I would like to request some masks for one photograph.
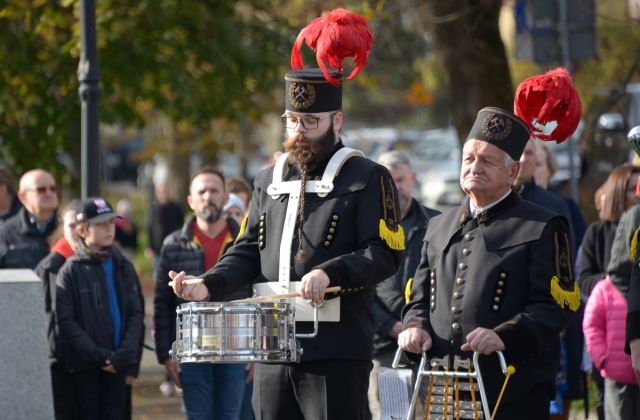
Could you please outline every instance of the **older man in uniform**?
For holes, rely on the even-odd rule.
[[[203,275],[204,284],[183,284],[183,274],[171,273],[175,293],[191,300],[220,299],[244,284],[252,283],[259,294],[299,290],[302,300],[296,308],[296,333],[310,333],[312,329],[308,299],[318,304],[324,301],[324,290],[332,285],[341,287],[340,297],[329,299],[319,311],[320,323],[316,337],[299,339],[303,352],[300,363],[257,364],[255,370],[253,403],[256,419],[370,419],[367,394],[374,331],[373,306],[376,284],[393,274],[398,267],[399,253],[404,247],[404,234],[399,222],[398,200],[393,181],[388,170],[342,144],[339,135],[344,120],[341,105],[341,74],[330,70],[325,74],[319,69],[303,69],[286,74],[286,110],[282,118],[285,128],[285,153],[275,165],[260,172],[256,177],[250,213],[236,242],[213,269]],[[347,14],[345,21],[367,23],[360,17],[338,8],[322,19],[328,20]]]
[[[399,336],[399,346],[410,352],[430,351],[430,356],[470,356],[471,350],[490,357],[479,358],[490,410],[494,407],[504,379],[494,353],[502,350],[508,362],[516,367],[515,375],[510,380],[496,419],[547,419],[558,365],[558,335],[579,306],[580,297],[571,272],[569,228],[564,218],[536,205],[523,200],[510,188],[519,170],[518,160],[529,138],[529,130],[521,119],[506,110],[491,107],[480,110],[463,149],[460,184],[468,197],[460,207],[429,220],[421,262],[414,280],[409,303],[403,312],[404,331]]]

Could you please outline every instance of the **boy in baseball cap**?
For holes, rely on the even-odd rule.
[[[77,410],[90,418],[102,418],[119,419],[124,418],[126,403],[126,385],[132,382],[138,371],[141,353],[141,335],[143,331],[143,306],[138,277],[132,264],[114,247],[116,215],[111,205],[103,198],[96,197],[80,201],[76,208],[76,228],[80,243],[75,255],[67,260],[60,270],[57,279],[57,295],[58,321],[65,351],[65,369],[73,373],[74,388],[76,392]]]

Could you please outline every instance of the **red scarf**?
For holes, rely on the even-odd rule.
[[[74,255],[74,251],[68,242],[63,236],[62,238],[58,240],[56,244],[52,247],[51,251],[57,253],[61,255],[66,259]]]

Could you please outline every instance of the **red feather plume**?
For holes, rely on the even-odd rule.
[[[341,73],[345,70],[342,62],[345,57],[354,57],[355,67],[346,80],[352,80],[367,64],[373,41],[372,33],[365,19],[361,16],[342,8],[338,8],[329,12],[326,16],[314,19],[311,23],[301,30],[297,38],[291,53],[291,65],[293,72],[305,67],[299,51],[303,42],[316,53],[316,60],[327,81],[334,86],[339,86],[341,82],[330,76],[327,64]]]
[[[580,98],[568,72],[563,68],[557,68],[544,74],[533,76],[521,82],[517,89],[514,102],[514,112],[528,124],[533,137],[546,141],[555,141],[561,143],[572,135],[579,123],[581,117],[582,109]]]

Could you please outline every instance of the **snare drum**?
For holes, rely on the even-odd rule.
[[[174,362],[180,363],[191,362],[214,363],[237,362],[259,362],[266,363],[299,362],[302,351],[295,337],[295,323],[294,314],[289,304],[276,302],[261,303],[225,302],[221,303],[201,302],[192,302],[180,305],[177,309],[176,339],[172,347],[172,355]]]

